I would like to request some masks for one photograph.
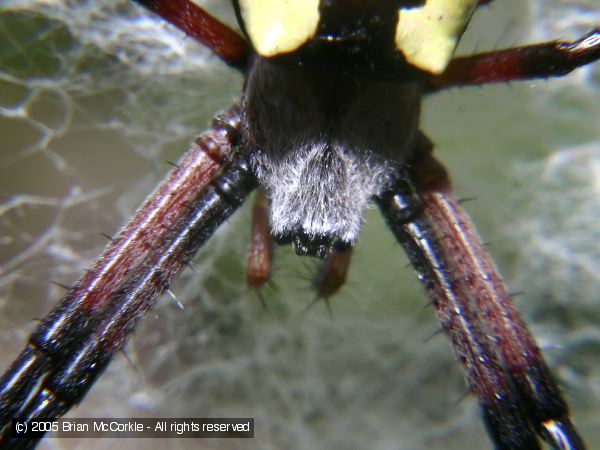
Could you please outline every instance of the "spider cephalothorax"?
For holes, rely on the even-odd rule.
[[[389,185],[391,171],[410,156],[418,123],[422,87],[417,83],[399,83],[369,80],[348,75],[325,72],[300,73],[296,70],[280,66],[263,59],[256,59],[248,77],[244,99],[245,109],[245,138],[249,145],[251,165],[270,200],[270,221],[273,234],[279,241],[292,242],[299,253],[323,256],[332,249],[340,251],[351,247],[357,239],[365,207],[372,197]]]
[[[247,76],[243,101],[244,109],[243,120],[244,138],[253,170],[270,200],[270,220],[273,236],[281,243],[292,243],[298,253],[324,256],[331,250],[346,251],[356,243],[365,207],[370,200],[388,187],[398,167],[415,156],[415,142],[426,71],[444,69],[477,2],[441,3],[437,5],[382,1],[369,2],[341,0],[299,5],[294,2],[283,2],[274,9],[271,3],[241,1],[236,2],[238,15],[257,52]],[[425,57],[413,50],[415,38],[423,41],[418,51],[431,44],[436,47]],[[434,27],[424,27],[429,19],[423,15],[435,16]]]

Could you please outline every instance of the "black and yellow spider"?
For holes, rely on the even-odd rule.
[[[418,127],[420,102],[424,95],[451,87],[562,75],[600,58],[599,29],[572,43],[550,43],[451,59],[456,45],[479,2],[475,1],[376,1],[367,3],[339,0],[277,4],[247,1],[233,2],[247,41],[186,0],[140,2],[212,49],[216,55],[247,76],[242,101],[216,119],[212,130],[202,135],[120,235],[116,236],[100,259],[29,338],[29,344],[2,379],[0,416],[7,425],[12,417],[58,417],[80,401],[147,310],[214,231],[233,212],[258,183],[270,209],[268,226],[254,228],[249,261],[249,282],[257,288],[269,278],[268,231],[279,243],[292,243],[298,253],[327,258],[319,288],[326,298],[344,278],[367,202],[374,199],[415,268],[465,370],[466,382],[479,401],[490,436],[497,448],[538,449],[540,437],[556,448],[584,448],[569,418],[567,407],[534,341],[514,309],[500,278],[451,190],[443,167],[431,157],[432,145]],[[253,224],[266,223],[266,212],[257,207]],[[6,426],[3,443],[12,444]]]

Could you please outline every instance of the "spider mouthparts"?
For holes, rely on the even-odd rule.
[[[301,256],[315,256],[323,259],[328,254],[332,252],[344,252],[350,250],[353,246],[353,244],[338,237],[327,234],[313,234],[302,231],[297,232],[277,235],[273,237],[278,244],[283,245],[292,244],[297,254]]]

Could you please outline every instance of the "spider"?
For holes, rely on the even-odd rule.
[[[558,408],[559,415],[543,421],[529,414],[530,407],[539,414],[546,414],[528,403],[526,386],[521,385],[518,370],[509,380],[505,379],[501,363],[494,358],[502,359],[506,365],[510,350],[501,346],[500,357],[493,351],[485,350],[490,344],[480,326],[492,328],[498,325],[494,320],[481,324],[470,308],[483,309],[489,307],[482,303],[475,308],[467,303],[454,303],[454,314],[450,314],[443,304],[454,296],[454,302],[462,302],[474,294],[468,289],[486,289],[472,279],[473,268],[454,261],[448,254],[464,246],[474,249],[476,263],[488,265],[488,260],[482,255],[476,236],[470,235],[463,244],[453,233],[451,227],[444,226],[443,210],[450,215],[452,220],[466,221],[447,187],[443,170],[429,155],[430,145],[425,137],[415,133],[410,133],[414,139],[408,146],[419,149],[422,159],[412,159],[399,167],[394,166],[392,177],[386,170],[385,177],[376,184],[375,191],[368,191],[369,196],[375,195],[391,226],[405,246],[430,295],[439,315],[444,318],[443,324],[450,333],[456,346],[463,349],[463,357],[472,350],[464,347],[470,336],[474,338],[472,344],[478,349],[481,366],[474,359],[466,365],[481,372],[476,376],[472,373],[467,376],[471,389],[476,392],[483,407],[492,440],[498,448],[537,448],[536,432],[559,448],[584,448],[571,424],[564,408],[556,398],[559,394],[557,388],[553,386],[549,375],[544,374],[533,381],[538,389],[548,388],[556,402],[541,402],[540,408]],[[215,124],[216,134],[200,138],[196,151],[201,149],[202,157],[209,153],[211,158],[219,159],[217,166],[241,164],[240,168],[226,170],[220,181],[212,183],[217,187],[215,192],[204,191],[203,195],[209,195],[211,202],[216,196],[228,198],[229,203],[237,203],[239,193],[236,189],[230,190],[230,186],[238,182],[245,186],[242,190],[244,194],[255,180],[247,174],[246,161],[238,162],[240,157],[218,154],[223,148],[246,143],[254,140],[259,141],[262,149],[265,145],[259,136],[252,134],[256,129],[252,125],[243,130],[238,122],[238,112],[233,110],[218,119]],[[276,212],[272,220],[272,227],[279,240],[293,242],[298,252],[322,256],[344,252],[354,244],[356,224],[351,223],[353,218],[342,217],[334,222],[335,226],[348,222],[341,230],[325,226],[327,217],[318,223],[317,231],[292,222],[292,226],[277,224],[278,217]],[[256,159],[249,164],[266,186],[272,201],[281,196],[269,175],[261,175],[259,171],[266,164]],[[16,399],[30,388],[23,377],[19,377],[16,384],[10,382],[15,377],[9,373],[5,379],[4,388],[12,387],[8,395]],[[598,30],[579,42],[579,49],[585,43],[592,43],[585,51],[586,57],[581,64],[597,58]],[[104,361],[95,357],[93,363],[86,359],[84,370],[78,374],[92,380],[102,372],[92,372],[92,367],[104,366]],[[180,238],[170,234],[171,228],[159,243],[141,243],[144,251],[175,242]],[[78,341],[83,333],[77,328],[87,328],[87,318],[81,318],[82,323],[75,323],[75,336],[64,335],[66,343]],[[177,205],[179,213],[196,215],[196,206],[187,200]],[[151,275],[161,279],[152,281],[161,290],[170,283],[170,276],[162,280],[166,273],[164,269]],[[404,70],[403,79],[421,79],[422,75],[411,67],[401,66],[394,68]],[[178,15],[192,6],[184,2],[177,5],[177,12],[165,12],[167,19],[176,22]],[[491,385],[494,391],[494,398],[501,399],[510,398],[508,405],[501,403],[490,405],[490,398],[484,395]],[[120,287],[114,297],[121,298],[129,297],[134,290],[133,286]],[[535,362],[538,354],[526,336],[528,354],[527,363]],[[482,270],[491,279],[492,289],[501,289],[494,279],[493,268],[487,267]],[[11,408],[17,410],[21,407],[8,400],[1,404],[12,414]],[[140,279],[146,262],[135,268],[135,283]],[[435,79],[430,89],[438,89],[440,84],[449,83],[443,77]],[[245,56],[240,56],[228,61],[234,65],[245,65]],[[73,396],[69,403],[77,403],[84,393],[62,392]],[[284,197],[281,202],[295,209],[302,205]],[[200,225],[212,228],[215,224],[203,214]],[[186,172],[187,164],[183,160],[174,173]],[[194,244],[188,243],[180,250],[187,256]],[[152,7],[167,7],[165,2],[150,2]],[[221,140],[220,148],[208,145],[211,140]],[[118,342],[110,342],[110,347],[118,348],[123,344],[119,337]],[[485,384],[484,372],[495,379],[489,384]],[[448,240],[450,248],[444,247],[445,233],[452,237]],[[537,370],[545,371],[543,361],[537,361]],[[240,49],[241,44],[233,37],[234,49]],[[326,160],[325,165],[336,165],[340,162]],[[570,442],[571,447],[561,447],[563,440]],[[471,233],[465,221],[462,232]],[[505,302],[504,294],[500,294],[496,301]],[[401,97],[412,98],[412,94],[402,92]],[[352,74],[358,69],[353,66],[347,69]],[[181,225],[187,227],[189,219],[182,220]],[[153,254],[151,258],[160,258],[160,251]],[[370,160],[361,160],[367,167],[371,164]],[[132,326],[132,319],[128,316],[125,322]],[[114,246],[121,242],[123,238],[116,238]],[[505,366],[504,370],[517,370],[511,366]],[[362,79],[362,72],[359,79],[351,78],[352,83]],[[368,176],[377,176],[378,168]],[[456,272],[446,270],[447,265],[452,267]],[[320,173],[320,179],[324,180],[326,173]],[[419,8],[417,4],[411,4],[409,8]],[[229,213],[230,206],[225,205],[225,212]],[[445,294],[438,291],[442,287],[446,290]],[[49,394],[48,390],[41,389],[43,394]],[[331,183],[338,184],[340,180],[336,179]],[[217,27],[214,23],[206,29]],[[24,362],[22,358],[14,367]],[[335,28],[335,20],[329,24]],[[322,213],[311,210],[317,216]],[[383,78],[391,76],[387,72]],[[264,115],[259,110],[256,115]],[[462,320],[468,325],[460,325]],[[439,233],[435,238],[432,233]]]

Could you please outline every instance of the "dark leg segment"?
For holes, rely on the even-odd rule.
[[[272,242],[268,223],[267,200],[260,189],[256,194],[253,207],[250,242],[246,259],[247,271],[247,285],[253,289],[260,289],[269,280],[271,269],[271,262]]]
[[[382,195],[378,202],[390,227],[407,252],[426,290],[442,326],[449,336],[456,354],[463,365],[468,385],[479,401],[491,437],[497,449],[521,450],[541,448],[536,435],[540,436],[555,449],[585,449],[584,445],[571,422],[565,401],[525,324],[513,307],[509,296],[493,263],[484,250],[472,225],[453,194],[443,167],[430,156],[425,156],[413,166],[414,170],[398,183],[395,189]]]
[[[190,0],[134,0],[148,9],[159,15],[167,21],[208,48],[227,64],[239,70],[245,71],[251,53],[251,49],[247,41],[236,32],[209,14]]]
[[[561,42],[552,42],[520,47],[456,58],[452,60],[444,73],[429,80],[428,85],[428,91],[433,92],[453,87],[515,81],[566,75],[575,69],[591,63],[600,59],[600,26],[573,43]]]
[[[201,136],[179,162],[177,166],[138,211],[132,220],[111,243],[92,267],[41,323],[30,337],[28,345],[0,380],[0,448],[33,448],[38,440],[12,440],[10,433],[11,417],[34,418],[58,418],[80,402],[109,363],[113,354],[122,347],[138,322],[220,224],[230,216],[255,186],[255,179],[248,171],[244,158],[230,155],[234,144],[231,131],[239,126],[239,113],[236,107],[215,123],[215,128]]]

